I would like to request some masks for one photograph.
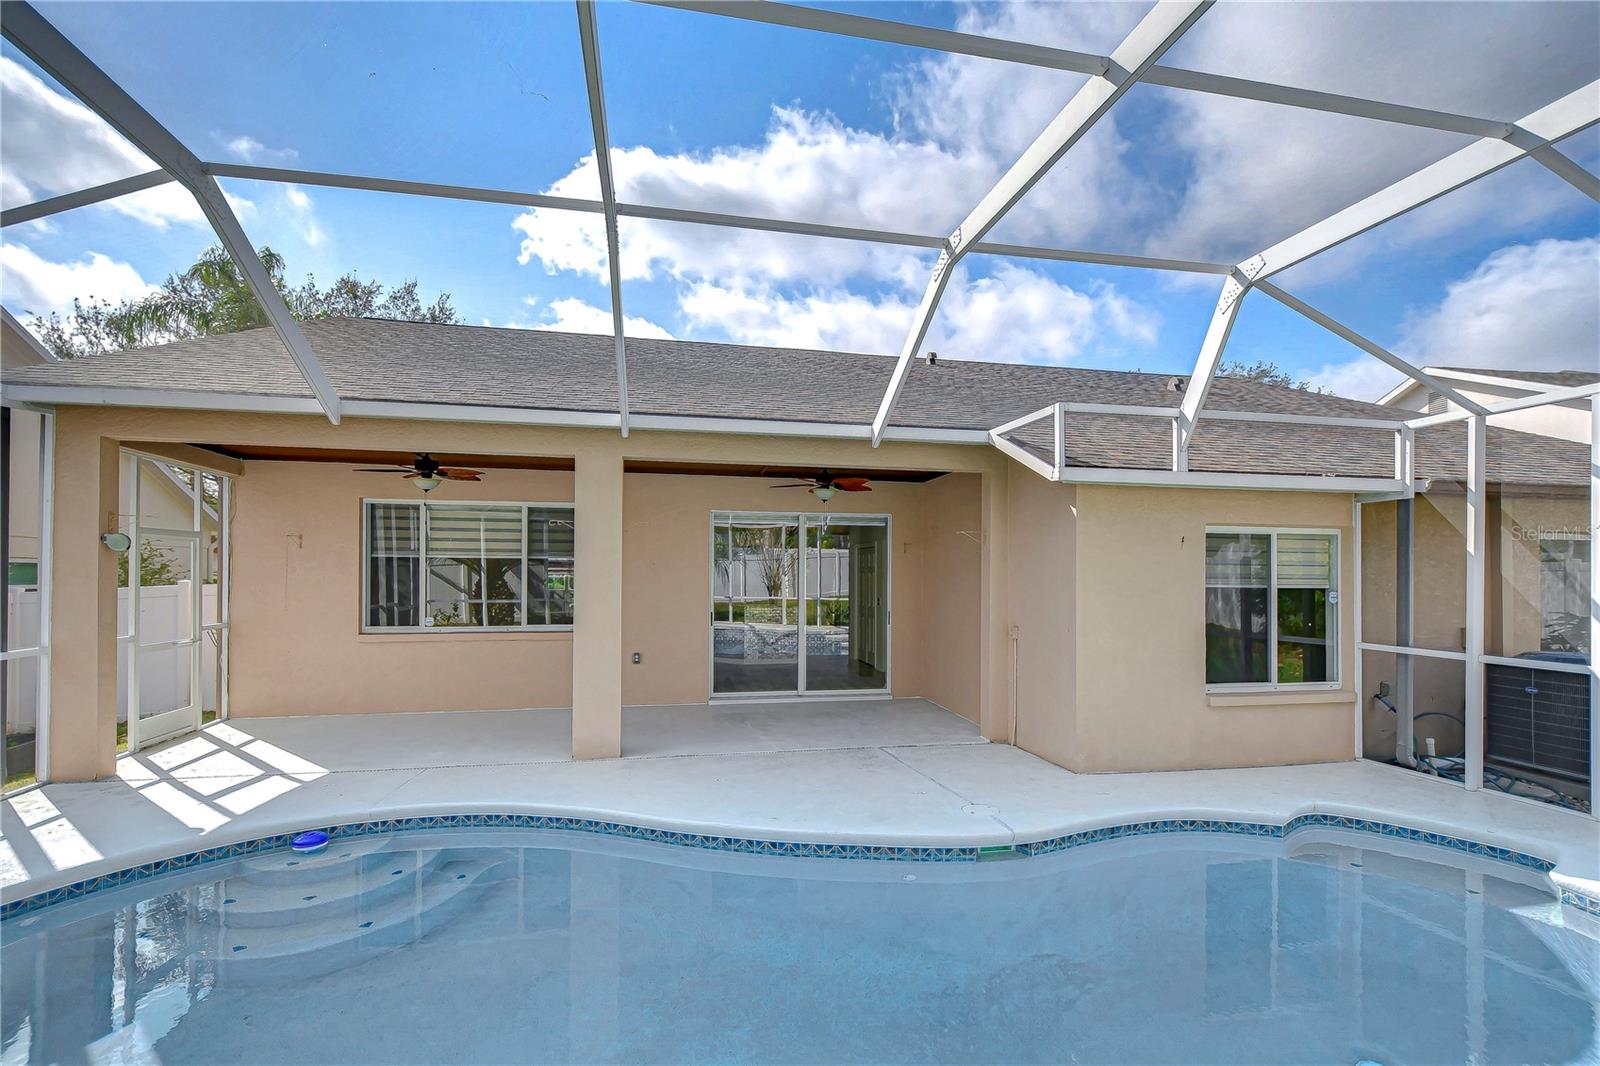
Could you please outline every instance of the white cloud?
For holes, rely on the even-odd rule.
[[[1168,58],[1176,65],[1501,119],[1515,118],[1594,78],[1595,6],[1539,3],[1384,4],[1328,2],[1219,4],[1198,21]],[[1147,252],[1237,261],[1471,142],[1470,137],[1193,93],[1140,88],[1165,100],[1164,136],[1189,160],[1193,171],[1168,221],[1151,233]],[[1492,194],[1484,183],[1469,187],[1346,248],[1296,280],[1326,280],[1367,260],[1470,231],[1512,233],[1582,202],[1530,166],[1512,168]]]
[[[1141,85],[1092,129],[995,229],[997,240],[1211,259],[1239,259],[1468,143],[1469,137]],[[612,149],[620,197],[625,201],[931,234],[948,233],[1086,80],[1079,74],[937,54],[888,71],[871,88],[894,112],[888,131],[858,129],[803,103],[772,107],[770,124],[756,142],[674,154],[628,144]],[[1410,5],[1263,3],[1219,5],[1200,20],[1170,59],[1178,65],[1497,117],[1515,116],[1592,77],[1595,11],[1571,4]],[[671,280],[690,328],[768,343],[825,343],[832,348],[894,350],[926,279],[931,257],[916,249],[624,218],[619,231],[624,278]],[[1148,345],[1158,326],[1151,310],[1107,288],[1080,291],[1017,268],[947,295],[944,318],[957,323],[951,302],[962,299],[973,347],[989,357],[1068,358],[1106,340]],[[1300,268],[1294,282],[1309,285],[1416,247],[1440,248],[1488,233],[1519,234],[1572,208],[1580,199],[1536,168],[1515,166],[1485,185],[1470,187]],[[1147,9],[1138,4],[965,4],[956,18],[961,31],[1093,51],[1111,51]],[[603,224],[597,215],[530,210],[516,217],[521,262],[601,278],[607,265]],[[598,187],[592,156],[550,187],[549,193],[593,199]],[[1001,313],[1019,316],[1007,331],[984,319]],[[1036,303],[1045,296],[1063,301],[1047,313]]]
[[[763,141],[755,147],[731,146],[702,155],[662,155],[647,147],[612,149],[619,197],[622,201],[875,228],[941,233],[959,221],[960,204],[980,194],[987,173],[931,144],[912,144],[850,129],[831,116],[775,107]],[[826,285],[856,274],[886,275],[909,257],[907,250],[871,244],[623,218],[619,233],[624,277],[798,279]],[[550,271],[573,270],[600,278],[607,267],[603,223],[597,215],[533,209],[518,215],[512,226],[522,234],[519,262],[537,259]],[[597,181],[592,154],[548,190],[552,195],[591,197]],[[970,168],[961,198],[933,196],[939,173],[959,172]]]
[[[81,103],[61,93],[19,63],[0,56],[0,94],[4,107],[5,135],[0,145],[0,201],[9,207],[68,192],[75,192],[159,168]],[[162,229],[174,222],[203,226],[207,224],[192,195],[174,181],[157,187],[106,201],[101,206]],[[295,150],[269,148],[247,135],[228,140],[227,150],[249,162],[287,163],[299,158]],[[324,235],[313,219],[308,221],[309,197],[291,197],[286,201],[308,243],[317,244]],[[257,206],[245,196],[224,192],[237,214],[248,219]],[[46,219],[34,224],[40,232],[49,228]]]
[[[75,298],[84,300],[99,299],[114,303],[143,296],[155,290],[155,286],[144,280],[132,265],[92,251],[84,259],[73,262],[54,262],[43,258],[23,244],[0,243],[0,291],[5,303],[23,315],[47,315],[51,312],[69,313]]]
[[[0,168],[0,201],[9,207],[60,194],[84,189],[156,169],[155,165],[83,105],[59,93],[19,63],[0,56],[0,95],[4,102],[3,164]],[[204,220],[191,194],[171,183],[106,202],[106,207],[160,228],[174,221],[199,224]]]
[[[991,276],[974,279],[962,268],[952,279],[924,347],[947,357],[1060,364],[1072,362],[1092,347],[1101,359],[1116,359],[1123,351],[1153,344],[1159,331],[1160,318],[1101,283],[1085,292],[1005,262]],[[874,297],[837,288],[790,296],[769,286],[720,284],[707,281],[691,285],[680,298],[681,310],[694,331],[723,333],[740,343],[898,354],[918,301],[914,295],[895,293]]]
[[[679,297],[681,313],[694,332],[726,335],[732,341],[757,345],[867,352],[885,354],[897,352],[909,326],[916,304],[893,294],[878,299],[836,288],[792,296],[763,284],[723,284],[703,280],[689,286]]]
[[[1550,239],[1503,248],[1490,255],[1470,274],[1450,284],[1439,303],[1407,317],[1394,351],[1415,365],[1483,367],[1529,370],[1592,369],[1600,365],[1600,238],[1568,240]],[[1365,357],[1323,367],[1312,379],[1340,394],[1375,399],[1401,380],[1401,375],[1373,359]]]
[[[532,324],[516,323],[512,327],[565,332],[599,334],[610,334],[614,331],[610,308],[600,308],[576,297],[555,299],[549,303],[544,321]],[[624,336],[671,339],[670,332],[646,318],[624,315]]]
[[[798,106],[774,106],[762,140],[752,145],[725,145],[694,153],[662,154],[647,146],[617,146],[611,149],[619,199],[630,202],[935,235],[949,234],[1086,79],[1081,75],[954,56],[940,56],[888,72],[881,87],[894,109],[894,131],[887,133],[851,128],[831,114]],[[863,243],[795,237],[625,218],[620,226],[624,277],[795,279],[828,286],[856,274],[897,279],[906,271],[907,250]],[[1007,233],[1019,242],[1071,244],[1096,241],[1127,248],[1126,230],[1155,207],[1148,189],[1123,163],[1130,145],[1119,135],[1114,113],[1104,119],[1010,215]],[[967,9],[961,29],[1031,40],[1116,40],[1131,23],[1128,5],[1050,4]],[[523,236],[519,261],[539,260],[550,271],[573,270],[599,276],[605,268],[605,234],[598,216],[534,210],[521,214],[513,225]],[[552,195],[594,198],[598,187],[592,155],[547,190]],[[908,284],[921,286],[927,268],[917,268]]]
[[[1404,357],[1426,364],[1510,368],[1527,370],[1592,369],[1600,365],[1600,238],[1568,240],[1551,239],[1499,249],[1467,276],[1450,285],[1442,302],[1425,313],[1407,318],[1396,352]]]
[[[690,330],[747,343],[887,352],[898,351],[931,266],[930,252],[875,244],[623,218],[619,233],[623,274],[627,280],[667,279],[677,283],[681,313]],[[649,148],[613,149],[620,200],[663,205],[694,205],[737,214],[822,219],[841,224],[935,233],[946,231],[994,179],[995,155],[986,147],[957,155],[927,141],[909,141],[850,129],[831,116],[774,107],[772,121],[760,146],[723,148],[704,155],[662,155]],[[1007,262],[977,281],[964,272],[946,296],[929,345],[954,356],[1063,362],[1106,339],[1143,345],[1153,342],[1160,318],[1106,284],[1084,293]],[[605,235],[599,216],[532,209],[512,223],[522,237],[519,261],[600,278],[606,271]],[[554,195],[591,196],[596,177],[592,155],[548,191]],[[939,194],[942,179],[962,186],[955,196]]]
[[[1341,396],[1372,401],[1379,399],[1404,379],[1403,375],[1376,359],[1362,355],[1340,363],[1328,363],[1307,375],[1308,380],[1316,386]]]
[[[320,224],[315,212],[315,205],[312,197],[297,185],[287,184],[282,187],[284,212],[289,222],[304,242],[311,247],[315,247],[323,243],[327,236]]]
[[[299,161],[299,152],[292,148],[276,148],[268,147],[255,138],[247,135],[239,135],[228,140],[225,146],[229,152],[246,163],[262,165],[282,165]]]

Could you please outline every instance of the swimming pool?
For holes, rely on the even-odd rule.
[[[737,855],[557,832],[480,829],[351,837],[310,858],[279,850],[209,864],[17,917],[0,925],[0,1062],[393,1063],[564,1061],[1376,1062],[1590,1062],[1600,1060],[1600,922],[1556,902],[1541,874],[1434,848],[1321,830],[1286,841],[1182,835],[1108,842],[1053,855],[986,863],[869,862]]]

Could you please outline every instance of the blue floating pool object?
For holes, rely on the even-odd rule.
[[[312,853],[322,850],[328,846],[330,839],[328,833],[321,831],[308,831],[295,836],[290,844],[294,851],[300,853]]]

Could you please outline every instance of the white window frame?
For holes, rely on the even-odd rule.
[[[1545,616],[1543,606],[1543,584],[1545,577],[1543,566],[1543,557],[1546,543],[1581,543],[1589,546],[1589,567],[1596,565],[1595,561],[1594,538],[1590,530],[1541,530],[1536,542],[1540,560],[1539,583],[1537,590],[1540,600],[1539,610],[1540,622],[1539,645],[1538,651],[1543,652],[1551,650],[1544,647],[1545,639]],[[1503,584],[1505,580],[1503,572],[1496,576]],[[1591,656],[1595,649],[1591,648],[1585,653]],[[1587,595],[1589,581],[1583,591]]]
[[[573,624],[528,624],[528,528],[529,512],[535,510],[564,510],[576,516],[573,501],[538,502],[477,500],[445,501],[430,501],[413,498],[372,498],[362,497],[360,511],[361,529],[359,631],[362,635],[428,634],[433,635],[496,633],[572,632]],[[428,508],[515,508],[521,511],[521,559],[524,570],[520,608],[526,624],[513,626],[375,626],[368,623],[371,548],[369,515],[371,507],[387,505],[413,506],[419,508],[419,594],[423,597],[418,613],[425,612],[428,551]],[[574,560],[573,594],[575,598],[576,581]]]
[[[707,691],[711,702],[743,703],[777,700],[824,700],[881,699],[893,692],[894,519],[890,513],[882,512],[770,511],[719,509],[711,511],[709,517],[708,619],[713,630],[716,623],[716,537],[719,526],[742,522],[761,523],[796,519],[799,545],[795,578],[799,611],[796,622],[798,647],[803,651],[807,637],[805,617],[806,591],[809,585],[809,553],[806,547],[808,530],[829,525],[880,525],[884,528],[888,553],[886,559],[885,591],[887,603],[885,614],[886,651],[885,684],[881,689],[811,689],[807,685],[805,653],[798,656],[796,689],[752,692],[718,692],[715,687],[715,635],[710,633],[707,660]]]
[[[1270,680],[1266,682],[1205,683],[1206,693],[1338,691],[1342,687],[1345,665],[1341,646],[1343,641],[1342,538],[1339,529],[1316,527],[1206,525],[1204,534],[1241,534],[1269,536],[1268,644],[1270,656],[1268,675],[1271,680],[1277,678],[1278,658],[1278,537],[1283,534],[1328,536],[1332,538],[1331,575],[1329,590],[1338,598],[1332,605],[1337,627],[1328,642],[1333,661],[1333,678],[1327,681],[1286,683]],[[1204,562],[1202,558],[1202,610],[1204,605]]]

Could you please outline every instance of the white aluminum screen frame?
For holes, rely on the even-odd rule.
[[[1592,546],[1600,537],[1600,384],[1548,389],[1536,395],[1491,405],[1481,413],[1466,410],[1413,418],[1407,424],[1412,430],[1463,421],[1468,424],[1465,608],[1465,649],[1460,652],[1409,645],[1400,646],[1366,641],[1362,628],[1358,577],[1356,583],[1356,660],[1355,755],[1364,759],[1362,737],[1365,701],[1362,695],[1361,652],[1366,651],[1459,661],[1464,669],[1463,723],[1466,758],[1463,784],[1468,791],[1482,790],[1484,775],[1483,741],[1486,716],[1484,665],[1496,663],[1526,666],[1525,662],[1485,653],[1486,593],[1488,574],[1486,503],[1489,417],[1587,398],[1590,411],[1589,525],[1591,549],[1589,573],[1589,663],[1585,665],[1540,661],[1538,670],[1588,675],[1589,695],[1591,817],[1600,819],[1600,806],[1593,803],[1594,790],[1600,781],[1600,560]],[[1369,501],[1356,497],[1353,509],[1358,574],[1360,565],[1362,506]]]
[[[35,783],[42,785],[50,781],[49,746],[50,677],[52,622],[52,580],[54,484],[55,416],[50,411],[36,411],[40,418],[38,471],[39,501],[38,534],[39,538],[36,581],[40,599],[39,636],[34,647],[7,649],[0,646],[0,662],[10,663],[31,660],[37,664],[34,751]],[[16,409],[34,410],[5,400],[6,406]],[[9,603],[3,603],[0,609],[9,610]],[[8,452],[12,442],[6,440],[5,446]],[[4,738],[0,736],[0,747],[4,747]],[[5,597],[9,599],[9,583]]]
[[[155,737],[143,737],[140,716],[142,694],[139,673],[141,646],[146,652],[180,646],[191,647],[190,686],[196,728],[205,725],[203,679],[208,643],[216,649],[217,721],[226,721],[230,715],[228,689],[231,627],[229,597],[231,582],[231,513],[233,498],[233,477],[217,471],[188,466],[165,457],[126,447],[119,449],[119,478],[125,469],[130,472],[127,498],[130,509],[123,530],[132,539],[128,555],[128,631],[116,634],[117,648],[126,648],[127,663],[119,683],[125,687],[127,714],[127,749],[130,753],[184,734],[188,729],[159,732]],[[195,639],[142,645],[138,639],[141,539],[145,534],[194,539],[193,600]],[[141,476],[146,463],[181,487],[173,468],[190,471],[193,481],[186,491],[191,495],[191,530],[147,528],[141,519]],[[214,477],[218,485],[218,502],[214,514],[217,531],[217,621],[204,622],[205,520],[210,507],[205,501],[203,478]]]
[[[941,237],[618,202],[603,180],[600,201],[345,174],[325,174],[201,161],[24,0],[7,0],[4,35],[148,155],[161,169],[6,210],[0,224],[8,227],[174,180],[193,191],[224,245],[235,258],[311,387],[318,407],[335,423],[341,417],[342,402],[262,268],[215,180],[220,175],[597,213],[606,218],[612,289],[613,334],[618,364],[618,407],[600,423],[626,434],[630,426],[616,228],[618,217],[638,217],[937,249],[941,258],[866,437],[876,446],[890,433],[894,405],[955,262],[967,253],[1015,256],[1222,275],[1223,290],[1180,406],[1172,469],[1184,472],[1192,438],[1243,297],[1255,287],[1472,412],[1478,406],[1425,373],[1266,282],[1271,275],[1523,158],[1532,158],[1590,198],[1600,201],[1600,180],[1563,156],[1555,143],[1600,121],[1600,80],[1514,121],[1482,118],[1159,65],[1158,60],[1207,9],[1213,0],[1161,0],[1110,57],[773,2],[710,3],[705,0],[648,0],[693,16],[709,15],[1086,74],[1091,78],[954,233]],[[1167,88],[1261,101],[1274,105],[1477,136],[1480,140],[1236,265],[1078,250],[989,244],[980,239],[1022,194],[1049,171],[1132,84],[1140,80]],[[609,160],[595,8],[590,0],[576,0],[589,106],[602,171]]]
[[[1105,406],[1094,412],[1172,419],[1174,447],[1169,470],[1089,470],[1063,466],[1063,428],[1067,415],[1096,405],[1057,404],[990,432],[993,445],[1052,480],[1335,491],[1408,496],[1414,491],[1411,432],[1419,428],[1470,417],[1468,466],[1472,485],[1483,480],[1486,416],[1587,396],[1597,395],[1592,386],[1488,406],[1478,404],[1267,281],[1273,275],[1523,158],[1532,158],[1590,198],[1600,202],[1600,181],[1560,153],[1557,142],[1600,122],[1600,82],[1591,83],[1515,121],[1486,119],[1158,65],[1156,59],[1210,6],[1205,1],[1165,0],[1111,57],[776,3],[668,2],[664,5],[712,15],[1084,73],[1092,79],[970,217],[975,226],[941,237],[616,202],[614,192],[598,201],[343,174],[321,174],[203,162],[23,0],[7,0],[4,35],[150,157],[161,169],[6,210],[0,224],[7,227],[175,180],[193,192],[223,243],[238,263],[313,391],[316,407],[337,423],[343,405],[253,253],[252,245],[216,186],[216,176],[234,176],[596,213],[606,216],[609,232],[625,216],[939,249],[942,261],[873,422],[848,432],[876,443],[902,433],[890,425],[895,401],[953,262],[965,254],[991,254],[1213,274],[1225,278],[1216,310],[1176,410]],[[1045,175],[1133,81],[1471,135],[1479,140],[1238,264],[1221,264],[1068,249],[986,244],[978,239],[1026,188]],[[1460,413],[1411,419],[1396,429],[1396,477],[1385,479],[1188,472],[1188,448],[1204,417],[1224,417],[1302,425],[1346,425],[1360,421],[1203,410],[1242,299],[1256,288],[1461,406]],[[1055,423],[1053,464],[1003,439],[1007,430],[1048,415]],[[619,293],[613,285],[613,329],[619,368],[618,411],[583,423],[627,431],[626,368]],[[603,127],[603,88],[596,51],[586,70],[598,154],[609,154]],[[1469,553],[1469,600],[1481,604],[1484,561],[1480,535]],[[1600,566],[1591,566],[1591,647],[1600,646]],[[1482,677],[1482,620],[1469,618],[1468,667]],[[1600,451],[1596,451],[1591,476],[1591,521],[1600,526]],[[1600,675],[1591,664],[1591,714],[1600,706]],[[1481,786],[1480,765],[1469,767],[1468,788]],[[691,420],[665,418],[651,428],[672,429]],[[608,239],[613,274],[619,271],[615,239]],[[579,0],[579,21],[595,13]],[[1600,431],[1600,411],[1590,417]]]

